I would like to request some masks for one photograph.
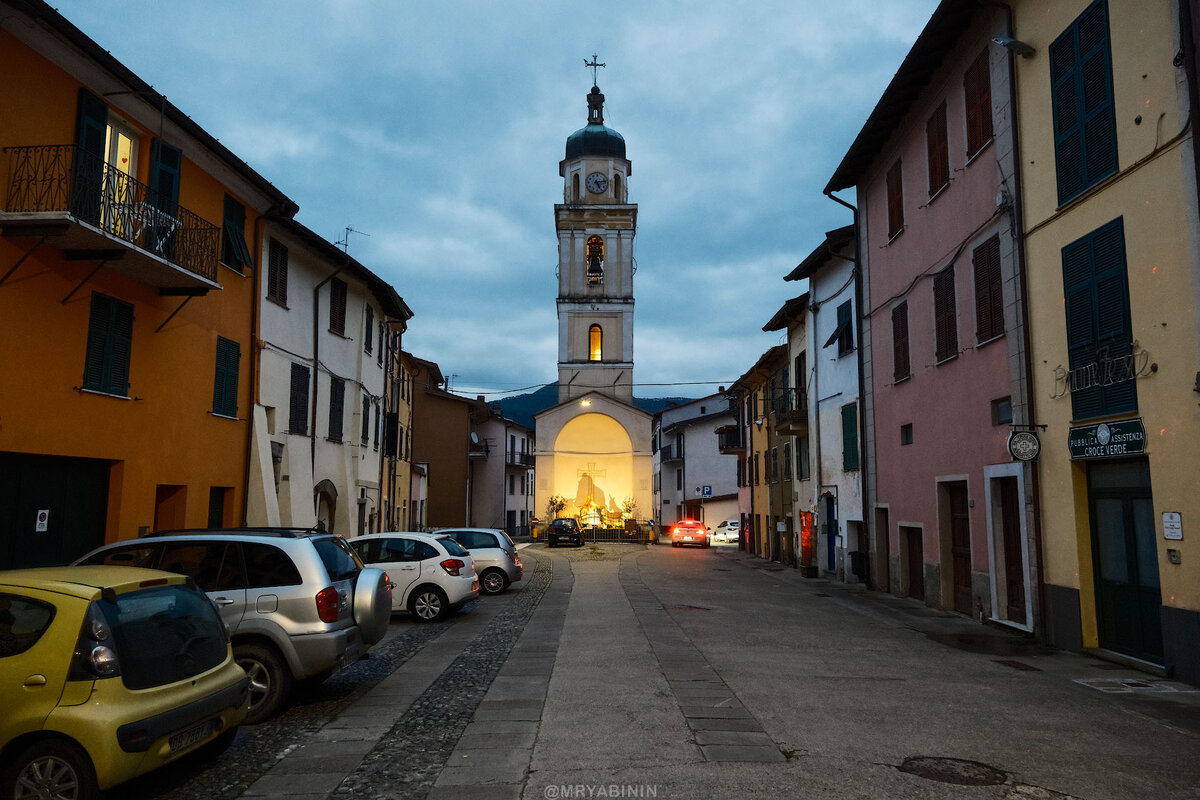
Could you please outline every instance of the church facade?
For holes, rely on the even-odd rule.
[[[558,404],[537,414],[536,507],[540,515],[577,517],[584,526],[620,527],[625,519],[651,516],[651,415],[633,405],[634,331],[634,242],[638,206],[628,201],[631,170],[623,137],[603,123],[603,95],[595,84],[588,96],[588,124],[568,137],[559,172],[564,181],[563,202],[555,205],[555,221],[558,240]],[[561,510],[548,511],[551,498],[562,498]]]

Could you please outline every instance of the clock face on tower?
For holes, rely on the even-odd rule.
[[[599,172],[591,172],[586,179],[586,185],[589,192],[597,194],[602,193],[606,190],[608,183],[606,176]]]

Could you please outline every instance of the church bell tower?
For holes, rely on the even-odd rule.
[[[554,205],[559,254],[557,311],[559,324],[558,375],[560,403],[594,391],[631,405],[633,380],[634,242],[637,206],[628,200],[630,168],[623,136],[603,124],[604,97],[595,82],[588,96],[588,123],[566,139],[565,157],[560,163],[560,175],[564,181],[563,203]],[[593,60],[589,67],[601,67]]]

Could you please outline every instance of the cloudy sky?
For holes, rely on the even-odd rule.
[[[414,311],[404,348],[440,365],[455,391],[494,397],[557,379],[556,248],[553,206],[563,195],[558,169],[567,135],[585,125],[592,72],[583,62],[598,53],[606,124],[623,134],[633,167],[628,194],[639,207],[636,247],[635,394],[702,396],[735,379],[780,338],[760,329],[782,302],[805,288],[781,279],[833,229],[850,222],[849,212],[820,193],[936,5],[936,0],[818,0],[566,2],[543,0],[416,2],[412,0],[208,0],[196,2],[56,0],[60,12],[300,204],[299,222],[334,242],[351,226],[350,253],[394,286]]]

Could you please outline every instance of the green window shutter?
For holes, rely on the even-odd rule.
[[[1136,382],[1132,377],[1122,380],[1121,360],[1133,354],[1132,330],[1122,218],[1118,218],[1063,248],[1063,275],[1073,418],[1080,420],[1137,410]]]
[[[289,412],[289,432],[297,434],[308,434],[309,393],[310,389],[310,373],[308,367],[298,364],[291,364]]]
[[[93,293],[92,298],[85,358],[83,388],[104,393],[126,396],[128,392],[132,340],[133,306],[129,304],[98,293]]]
[[[843,468],[848,471],[859,469],[858,434],[858,426],[857,407],[856,403],[851,403],[841,407],[843,442]]]
[[[240,352],[240,345],[236,342],[218,336],[217,344],[213,399],[213,413],[230,417],[237,417],[237,404]]]
[[[245,221],[246,217],[244,205],[228,195],[224,197],[222,249],[221,261],[228,266],[241,270],[247,267],[252,267],[254,263],[245,239]]]
[[[344,422],[344,394],[345,384],[343,380],[331,376],[330,383],[329,417],[328,428],[328,438],[335,441],[341,441],[343,436]]]
[[[1064,204],[1117,170],[1117,150],[1107,3],[1103,0],[1096,0],[1051,44],[1049,51],[1059,205]]]
[[[75,150],[73,157],[70,209],[73,214],[86,222],[98,224],[100,220],[100,209],[103,193],[105,147],[107,128],[107,104],[100,98],[81,88],[78,93]]]

